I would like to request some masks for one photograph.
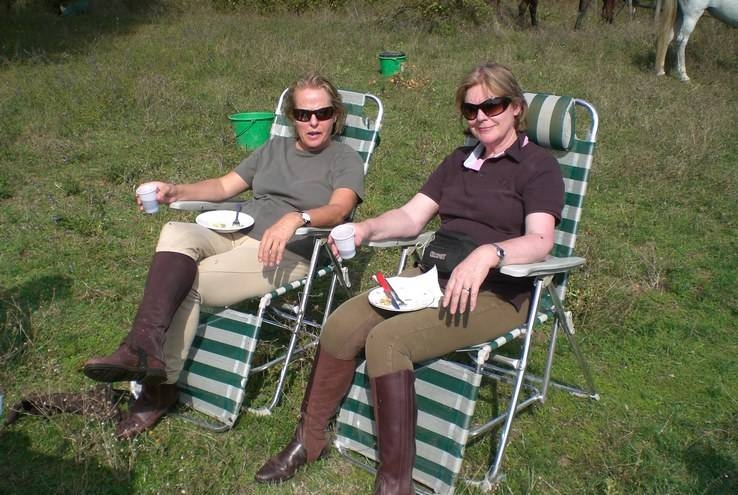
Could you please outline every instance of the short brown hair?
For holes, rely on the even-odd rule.
[[[526,116],[528,106],[522,91],[511,70],[506,66],[493,62],[488,62],[476,66],[463,78],[456,91],[455,102],[457,111],[461,112],[461,107],[465,100],[467,91],[474,86],[480,85],[497,96],[510,98],[513,105],[518,105],[522,110],[515,118],[515,126],[517,131],[525,131],[527,125]]]
[[[294,95],[296,90],[309,88],[314,89],[323,89],[328,93],[331,101],[331,105],[334,109],[336,118],[333,128],[332,133],[334,135],[340,134],[343,129],[347,113],[339,92],[331,82],[322,76],[316,73],[310,73],[305,76],[295,81],[288,90],[284,104],[284,114],[288,119],[294,123],[294,117],[293,113],[295,108]]]

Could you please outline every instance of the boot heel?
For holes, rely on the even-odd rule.
[[[121,381],[141,381],[151,384],[159,384],[166,381],[166,372],[164,363],[147,355],[143,350],[135,351],[126,344],[122,344],[114,353],[106,357],[89,359],[85,364],[83,371],[85,375],[96,381],[109,383]]]

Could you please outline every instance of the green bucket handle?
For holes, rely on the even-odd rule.
[[[237,140],[243,135],[247,133],[256,122],[256,120],[251,120],[251,121],[247,127],[235,136],[235,140]]]

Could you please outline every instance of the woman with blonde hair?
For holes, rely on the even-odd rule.
[[[163,227],[149,271],[143,297],[131,329],[118,349],[109,356],[90,359],[84,364],[84,374],[97,381],[110,382],[136,380],[143,383],[142,393],[116,428],[118,438],[130,438],[153,426],[177,400],[176,383],[196,332],[201,304],[212,306],[227,306],[264,293],[307,274],[312,244],[310,239],[297,240],[292,236],[302,226],[330,227],[345,221],[364,194],[364,169],[359,155],[350,147],[331,138],[341,131],[346,113],[338,91],[328,80],[317,74],[311,74],[292,83],[287,96],[285,114],[295,126],[295,137],[274,137],[244,160],[232,171],[221,177],[188,184],[174,184],[156,181],[157,202],[167,204],[180,200],[224,201],[251,188],[254,199],[246,203],[242,210],[256,220],[251,229],[230,233],[219,233],[194,223],[170,222]]]

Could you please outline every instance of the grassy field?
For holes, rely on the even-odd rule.
[[[653,12],[641,9],[633,22],[622,12],[613,25],[602,25],[592,12],[583,31],[574,32],[575,0],[542,1],[539,30],[520,29],[512,17],[515,2],[507,1],[503,18],[480,25],[453,23],[433,32],[376,14],[357,1],[342,11],[270,16],[246,11],[218,12],[192,2],[162,2],[146,12],[119,7],[68,18],[29,10],[0,18],[0,383],[8,406],[30,393],[87,390],[92,384],[80,372],[86,358],[113,350],[130,326],[160,227],[169,219],[193,219],[192,215],[165,209],[150,217],[136,211],[133,195],[135,185],[149,179],[188,181],[223,174],[245,155],[236,145],[227,115],[238,111],[272,110],[282,89],[298,75],[315,68],[343,87],[370,91],[383,98],[387,117],[359,216],[369,216],[401,203],[417,190],[424,178],[461,140],[461,125],[453,109],[453,91],[460,77],[476,62],[492,59],[511,66],[526,90],[578,96],[595,104],[601,116],[600,134],[578,249],[588,262],[571,280],[569,298],[582,347],[589,357],[602,400],[592,403],[555,391],[544,406],[523,415],[515,425],[500,494],[738,494],[738,343],[736,328],[738,153],[738,56],[735,31],[708,17],[700,22],[687,48],[688,84],[654,74]],[[373,478],[333,454],[280,487],[260,487],[252,481],[255,470],[291,437],[309,367],[307,362],[293,374],[288,393],[271,418],[242,415],[233,430],[216,435],[171,416],[135,441],[115,442],[112,424],[69,415],[23,419],[0,433],[0,494],[206,494],[370,493]],[[377,53],[390,48],[408,53],[406,72],[391,81],[378,75]],[[365,267],[388,269],[392,258],[363,251],[353,268],[358,287],[372,284]],[[488,442],[469,450],[477,463],[489,454]],[[563,369],[572,364],[562,351]]]

